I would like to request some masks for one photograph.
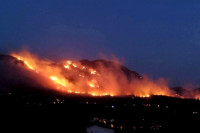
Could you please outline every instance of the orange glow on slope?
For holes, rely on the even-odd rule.
[[[69,65],[65,65],[63,66],[67,69],[70,69]]]
[[[162,78],[157,81],[153,81],[146,77],[141,80],[137,79],[133,79],[129,81],[126,76],[121,70],[117,63],[112,67],[106,67],[102,64],[98,64],[97,68],[92,68],[88,66],[84,65],[84,66],[78,61],[67,60],[56,63],[52,61],[38,58],[38,57],[28,52],[21,52],[19,53],[12,53],[11,55],[20,61],[24,62],[25,66],[32,71],[36,72],[38,74],[38,78],[46,77],[50,80],[45,82],[51,82],[55,85],[52,88],[64,93],[68,93],[85,94],[93,96],[105,96],[107,95],[112,96],[116,96],[133,95],[141,97],[149,97],[152,95],[158,95],[175,96],[175,93],[168,88],[166,83]]]
[[[61,86],[66,87],[67,83],[66,84],[65,79],[60,79],[54,76],[50,76],[50,79],[57,83],[58,84],[63,85]]]
[[[92,74],[96,74],[96,70],[94,70],[90,69],[90,73]]]

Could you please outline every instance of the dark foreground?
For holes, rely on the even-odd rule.
[[[96,125],[112,129],[116,132],[120,133],[141,132],[179,132],[183,131],[194,132],[200,132],[200,101],[198,100],[173,98],[160,96],[154,96],[150,98],[122,97],[105,97],[97,98],[71,95],[66,97],[57,95],[56,96],[39,94],[30,94],[18,93],[0,92],[0,113],[1,129],[5,128],[7,130],[23,130],[28,132],[33,131],[41,132],[42,131],[56,131],[56,133],[63,132],[70,133],[84,133],[89,126]]]

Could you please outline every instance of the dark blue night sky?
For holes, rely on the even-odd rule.
[[[0,0],[0,53],[6,53],[15,50],[19,50],[25,47],[31,51],[45,57],[52,58],[82,59],[86,58],[93,59],[99,58],[100,52],[108,56],[114,55],[118,58],[123,60],[125,65],[134,70],[138,71],[139,73],[146,74],[154,78],[163,77],[170,81],[171,85],[183,85],[187,83],[192,83],[200,86],[200,0]]]

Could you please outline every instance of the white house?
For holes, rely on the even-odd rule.
[[[114,130],[106,128],[101,127],[94,125],[90,127],[88,127],[86,131],[89,133],[114,133]]]

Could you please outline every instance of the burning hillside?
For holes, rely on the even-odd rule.
[[[103,96],[107,95],[112,96],[118,96],[133,95],[141,97],[148,97],[152,95],[179,96],[172,90],[168,88],[167,84],[164,79],[159,79],[156,81],[154,81],[145,76],[143,77],[135,71],[132,71],[116,62],[103,60],[97,60],[93,61],[85,60],[78,61],[70,60],[65,60],[57,62],[52,62],[54,61],[39,58],[39,57],[28,52],[22,52],[18,53],[12,53],[10,58],[13,58],[10,62],[13,66],[11,69],[19,67],[21,71],[16,70],[17,74],[13,77],[12,75],[11,77],[18,79],[20,74],[24,73],[26,79],[28,75],[32,75],[28,82],[34,86],[39,85],[45,88],[50,88],[57,91],[64,93],[74,93],[86,95],[97,96]],[[189,96],[189,98],[193,97],[197,98],[195,94]],[[2,76],[1,79],[5,79]],[[5,65],[4,63],[0,65]]]

